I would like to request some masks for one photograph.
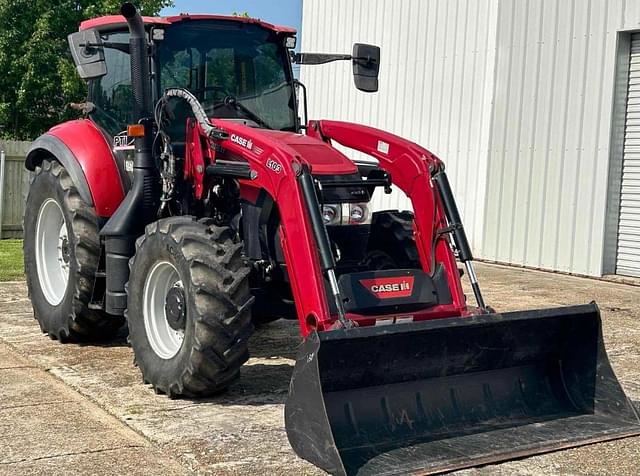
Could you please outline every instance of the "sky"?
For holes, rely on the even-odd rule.
[[[162,9],[161,15],[168,15],[177,14],[182,12],[187,13],[231,14],[234,12],[247,12],[250,16],[264,20],[271,23],[295,27],[300,33],[302,12],[302,0],[186,0],[174,0],[175,7]]]

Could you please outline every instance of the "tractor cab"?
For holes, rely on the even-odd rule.
[[[249,126],[284,131],[297,131],[299,126],[290,51],[295,44],[295,30],[243,17],[229,17],[209,15],[181,15],[176,17],[158,18],[145,17],[145,27],[152,50],[151,62],[150,89],[155,103],[167,88],[185,88],[196,97],[209,117],[233,120]],[[101,75],[89,78],[89,100],[92,104],[91,119],[113,138],[116,150],[127,147],[126,134],[127,125],[134,122],[134,107],[128,46],[129,34],[126,24],[117,16],[107,16],[84,22],[75,37],[77,47],[74,54],[81,57],[87,43],[100,43],[104,67]],[[191,114],[190,108],[182,101],[176,100],[167,106],[172,118],[166,128],[176,148],[183,146],[186,121]]]

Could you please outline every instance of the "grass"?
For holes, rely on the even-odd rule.
[[[12,239],[8,239],[6,240],[0,240],[0,281],[8,281],[24,279],[23,257],[22,248],[22,240]]]

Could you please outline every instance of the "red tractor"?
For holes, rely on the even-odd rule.
[[[377,129],[344,122],[299,120],[298,107],[305,90],[293,77],[291,63],[320,64],[338,60],[351,61],[357,89],[376,92],[381,51],[373,45],[356,44],[351,55],[293,53],[296,31],[249,18],[202,15],[144,18],[127,2],[120,14],[84,22],[68,40],[80,76],[88,81],[89,99],[82,106],[86,117],[56,126],[35,141],[25,162],[34,175],[26,205],[24,251],[29,294],[42,331],[63,342],[109,338],[126,322],[136,362],[146,382],[170,397],[197,397],[222,391],[236,378],[249,355],[248,341],[255,324],[281,317],[298,320],[303,341],[295,366],[285,413],[288,437],[297,454],[333,474],[396,474],[441,471],[639,433],[640,421],[609,366],[602,341],[599,311],[595,304],[497,315],[484,303],[472,264],[472,255],[441,160],[419,145]],[[389,193],[394,186],[410,199],[414,212],[370,209],[372,194]],[[334,143],[370,155],[376,163],[354,162],[336,148]],[[457,262],[463,262],[477,305],[467,304]]]

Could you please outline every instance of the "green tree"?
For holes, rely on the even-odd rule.
[[[67,46],[67,35],[77,30],[81,21],[97,16],[118,13],[121,0],[0,0],[0,85],[0,137],[16,139],[32,139],[58,122],[74,117],[76,113],[68,108],[68,103],[82,101],[86,96],[86,87],[77,75]],[[156,15],[162,8],[174,4],[170,0],[138,0],[137,4],[144,15]]]

